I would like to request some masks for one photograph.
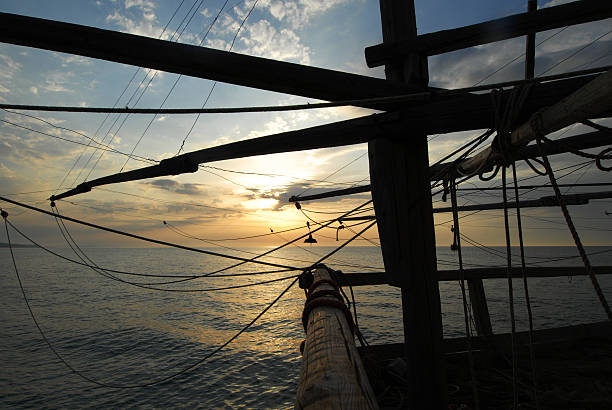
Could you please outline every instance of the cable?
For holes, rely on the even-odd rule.
[[[604,37],[605,37],[609,34],[612,33],[612,30],[610,30],[584,46],[577,50],[576,51],[560,61],[556,63],[544,71],[540,73],[537,77],[539,77],[555,68],[564,62],[573,57],[580,52],[593,44]]]
[[[153,381],[137,384],[124,385],[120,384],[101,382],[89,377],[83,373],[77,370],[66,361],[53,346],[41,328],[31,307],[21,280],[13,252],[8,229],[8,224],[5,223],[5,227],[12,260],[18,282],[26,305],[32,319],[41,336],[47,345],[57,358],[69,369],[78,376],[87,381],[102,387],[122,389],[146,387],[166,382],[194,369],[223,349],[247,330],[277,302],[299,279],[295,278],[288,287],[284,290],[253,319],[232,337],[201,359],[181,370],[172,374]],[[6,215],[2,214],[3,218],[6,223]]]

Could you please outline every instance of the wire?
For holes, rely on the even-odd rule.
[[[552,70],[558,66],[576,55],[599,40],[607,36],[608,34],[612,33],[612,30],[610,30],[584,46],[580,48],[573,53],[553,65],[544,71],[539,74],[538,77],[539,77],[548,72]]]
[[[53,346],[41,328],[31,307],[20,277],[10,240],[10,236],[6,222],[6,216],[3,216],[11,256],[17,279],[26,305],[32,319],[41,336],[47,345],[57,358],[69,369],[75,374],[85,380],[94,384],[102,387],[122,389],[146,387],[166,382],[194,369],[202,364],[224,348],[246,331],[262,316],[273,306],[277,303],[280,299],[299,279],[295,278],[288,287],[283,290],[280,294],[246,325],[228,340],[201,359],[177,372],[159,379],[138,384],[131,384],[125,385],[121,384],[101,382],[92,378],[77,370],[66,361]]]

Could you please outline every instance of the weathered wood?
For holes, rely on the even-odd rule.
[[[587,274],[584,267],[535,267],[527,266],[527,277],[534,278],[546,278],[576,276],[586,276]],[[386,285],[387,283],[383,272],[374,272],[372,273],[348,273],[339,277],[339,284],[343,286],[355,286]],[[474,279],[507,279],[507,267],[500,268],[491,267],[489,268],[482,268],[464,269],[465,279],[469,280]],[[459,270],[438,270],[436,278],[439,282],[448,281],[457,281],[461,279],[461,274]],[[598,275],[612,274],[612,266],[593,266],[593,272]],[[522,278],[522,272],[520,267],[513,267],[511,273],[513,278]]]
[[[423,89],[370,77],[234,53],[203,47],[161,40],[103,29],[68,23],[5,13],[0,13],[0,41],[20,45],[68,53],[213,80],[250,87],[326,100],[334,100],[388,96],[405,94]]]
[[[608,321],[603,322],[599,322],[546,329],[534,330],[534,342],[539,345],[567,341],[576,341],[582,339],[591,338],[608,337],[612,336],[612,327]],[[391,343],[393,344],[376,345],[372,345],[365,347],[359,347],[359,352],[363,355],[368,355],[374,357],[378,360],[387,360],[402,356],[403,348],[403,343]],[[494,347],[509,349],[511,344],[511,335],[507,333],[484,337],[472,336],[471,341],[474,350],[479,350]],[[453,354],[468,351],[467,339],[463,337],[460,338],[455,338],[445,339],[443,343],[445,354]],[[516,332],[516,340],[520,346],[529,344],[529,337],[528,332]]]
[[[525,79],[533,79],[535,72],[535,32],[529,32],[526,37],[525,70]],[[533,13],[537,11],[537,0],[528,0],[528,15],[533,15]],[[584,10],[583,7],[579,7],[581,11]]]
[[[581,150],[599,147],[610,144],[611,139],[609,134],[601,131],[596,131],[555,140],[557,144],[553,145],[546,144],[542,147],[545,154],[549,156],[570,152],[570,150]],[[371,191],[371,186],[369,185],[358,186],[346,189],[334,190],[313,195],[290,197],[289,202],[302,201],[306,201],[367,192]],[[519,147],[510,154],[510,158],[516,160],[542,156],[539,149],[535,144],[523,147]],[[447,162],[430,167],[430,180],[437,180],[441,178],[454,163],[452,162]],[[343,220],[350,220],[348,218]]]
[[[543,136],[580,121],[594,117],[601,113],[612,109],[612,70],[609,70],[588,83],[557,103],[551,106],[536,112],[525,122],[511,133],[509,143],[514,146],[521,146],[525,145],[539,136]],[[473,157],[460,163],[463,170],[468,173],[472,170],[476,170],[484,164],[495,162],[500,159],[500,154],[495,152],[491,146]]]
[[[395,138],[391,135],[371,141],[368,146],[373,201],[377,219],[384,264],[388,273],[387,282],[401,287],[405,348],[404,355],[409,371],[406,380],[407,391],[404,404],[411,408],[446,408],[446,382],[441,350],[442,330],[438,284],[435,280],[436,262],[435,244],[429,182],[427,134],[415,128],[406,120],[396,128],[410,138]],[[416,35],[416,20],[413,0],[380,0],[383,39],[385,43],[413,39]],[[428,82],[427,58],[416,54],[411,54],[385,66],[387,79],[425,86]]]
[[[485,336],[490,335],[493,333],[484,286],[481,278],[474,278],[467,280],[469,294],[476,331],[478,336]]]
[[[612,17],[612,3],[608,1],[594,0],[583,0],[567,4],[550,7],[531,12],[523,13],[472,25],[420,35],[413,39],[381,44],[365,48],[366,61],[369,67],[376,67],[415,51],[429,55],[440,54],[465,48],[503,40],[552,29],[599,20]]]
[[[378,405],[370,385],[354,342],[352,330],[346,320],[344,312],[335,307],[327,306],[322,306],[313,308],[309,315],[299,383],[295,407],[297,409],[377,409]],[[326,268],[320,267],[314,271],[314,282],[324,279],[331,280],[330,275]],[[335,290],[330,284],[324,283],[317,287],[312,291],[329,290]],[[320,299],[339,300],[332,296],[321,296]]]

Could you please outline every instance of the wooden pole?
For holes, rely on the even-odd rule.
[[[295,407],[297,409],[377,409],[378,405],[355,345],[352,330],[343,311],[337,307],[326,306],[324,302],[311,309],[308,315],[306,337],[304,347],[302,365]],[[326,267],[320,267],[313,272],[314,284],[321,280],[332,280]],[[320,291],[334,291],[334,286],[327,282],[323,282],[310,291],[311,296]],[[312,300],[338,302],[338,298],[331,295],[324,295]]]
[[[525,78],[530,79],[534,78],[535,68],[535,39],[536,35],[535,31],[529,33],[526,38],[526,49],[525,72]],[[534,13],[537,9],[537,0],[528,0],[528,13]]]
[[[405,405],[409,408],[446,408],[446,389],[444,369],[442,361],[442,332],[439,291],[436,276],[436,258],[431,195],[429,184],[427,133],[412,128],[408,122],[404,122],[399,130],[411,138],[380,138],[369,142],[370,173],[372,184],[372,197],[377,218],[387,282],[401,288],[404,330],[405,358],[409,370]],[[380,0],[383,40],[386,44],[416,38],[416,20],[413,0]],[[386,79],[405,82],[425,88],[428,82],[427,58],[423,56],[412,54],[386,65]]]

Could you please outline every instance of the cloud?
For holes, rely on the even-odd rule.
[[[53,72],[55,73],[48,74],[44,81],[44,85],[39,86],[46,91],[53,92],[59,92],[72,93],[75,91],[67,87],[68,84],[72,84],[73,82],[74,73],[70,72]]]
[[[31,86],[29,89],[32,94],[38,94],[38,88],[34,86]]]
[[[279,31],[268,20],[260,20],[246,28],[247,34],[240,38],[240,42],[243,47],[237,51],[258,56],[264,56],[275,60],[292,61],[304,64],[310,64],[310,48],[302,44],[299,36],[290,29],[284,28]]]
[[[146,184],[152,186],[155,188],[179,194],[186,195],[201,195],[204,193],[201,189],[202,184],[184,183],[179,182],[171,179],[157,179],[153,181]]]
[[[281,22],[287,23],[293,29],[300,29],[308,25],[311,19],[326,12],[331,9],[341,4],[349,2],[346,0],[306,0],[292,1],[270,0],[261,1],[259,6],[269,12],[272,17]]]
[[[62,67],[66,67],[71,64],[76,64],[80,65],[89,66],[93,64],[93,60],[90,58],[77,55],[70,55],[68,56],[60,55],[61,60],[62,58],[63,64],[62,62]]]

